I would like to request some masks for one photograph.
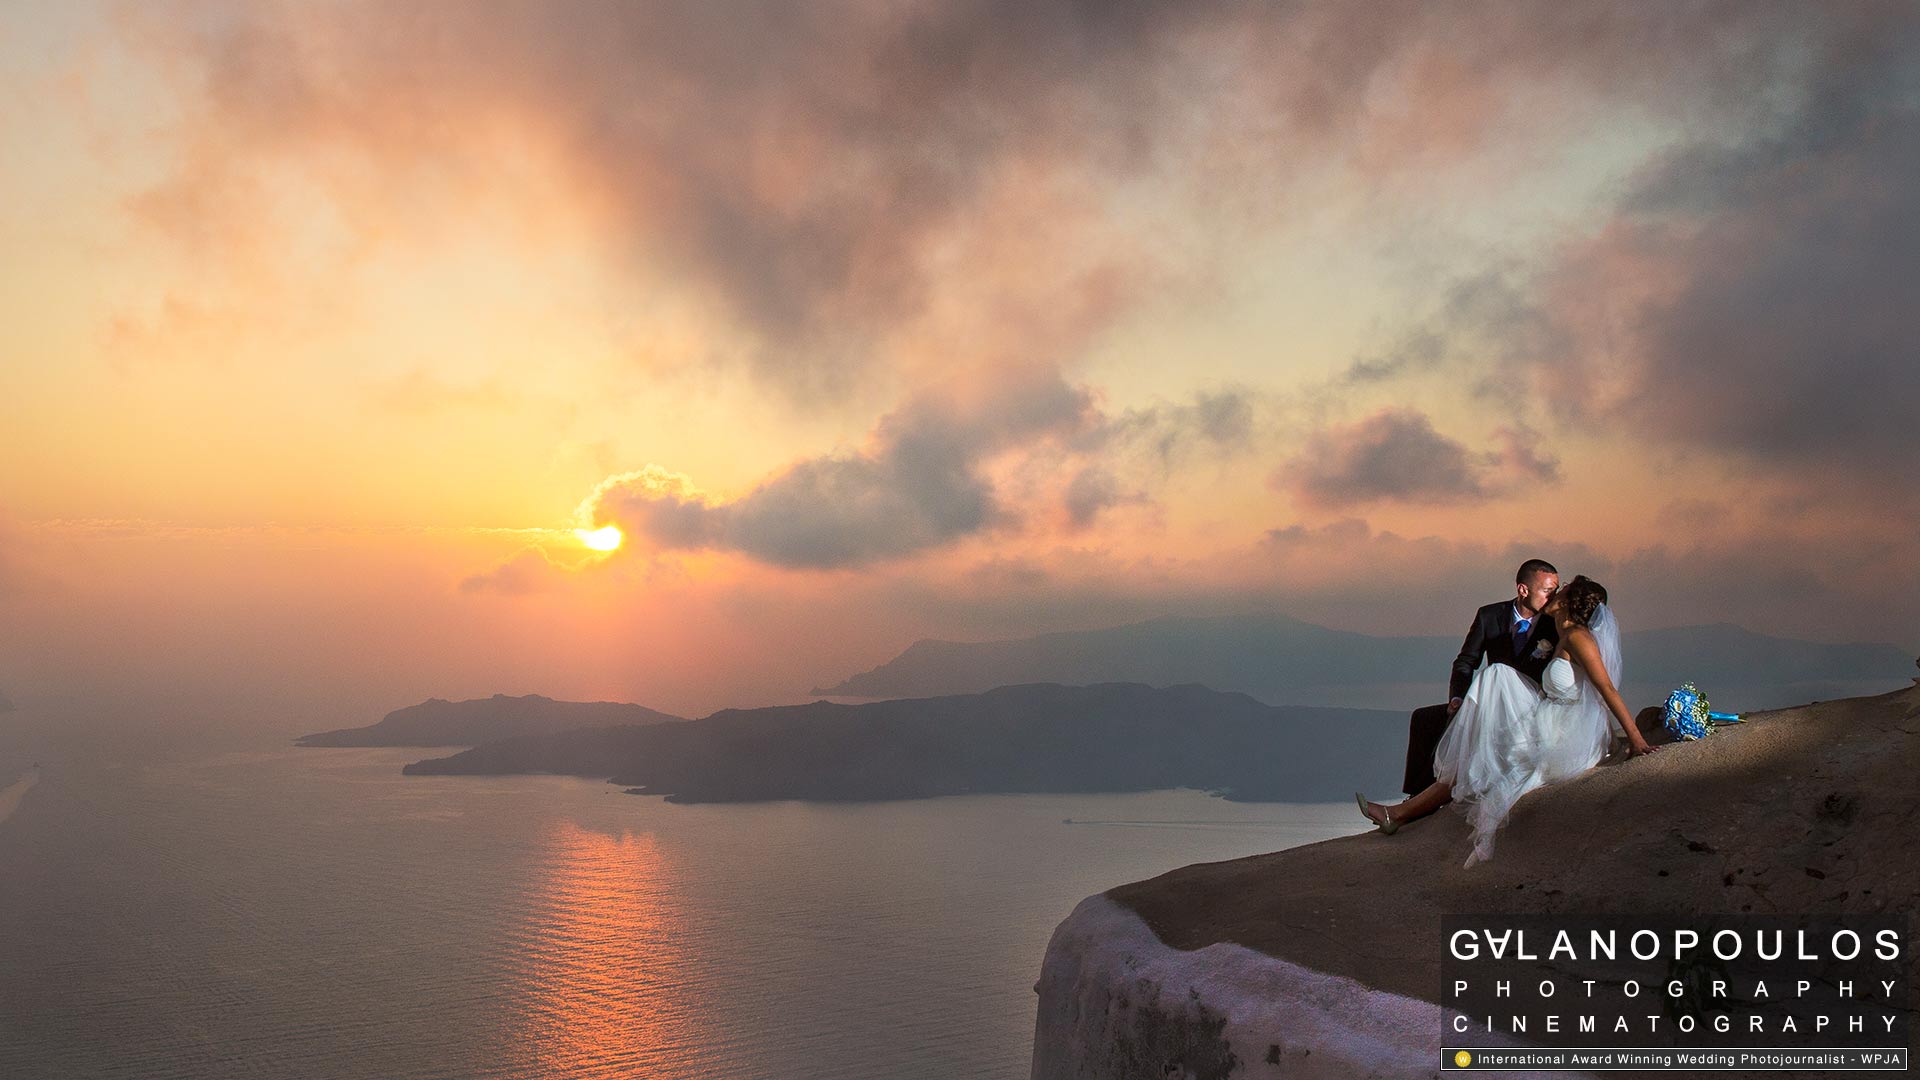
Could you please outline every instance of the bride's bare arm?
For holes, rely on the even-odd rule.
[[[1589,679],[1614,717],[1618,720],[1630,743],[1631,753],[1635,756],[1653,752],[1655,748],[1646,742],[1626,708],[1617,688],[1613,685],[1599,652],[1598,644],[1590,631],[1583,627],[1575,627],[1567,636],[1568,651],[1587,673]]]

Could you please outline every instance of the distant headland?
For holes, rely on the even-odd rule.
[[[1001,687],[982,693],[852,704],[827,702],[720,712],[684,723],[612,727],[506,739],[404,767],[408,775],[554,773],[601,778],[679,803],[796,799],[852,801],[916,798],[971,793],[1118,792],[1188,787],[1243,801],[1316,801],[1345,796],[1358,780],[1386,787],[1402,766],[1406,717],[1399,713],[1320,707],[1279,707],[1193,684],[1160,688],[1116,681],[1088,686],[1033,684]]]
[[[1086,683],[1132,680],[1158,686],[1194,682],[1219,690],[1243,692],[1263,702],[1410,709],[1444,697],[1448,669],[1461,644],[1460,636],[1380,636],[1335,630],[1276,612],[1208,617],[1166,616],[1110,627],[979,642],[920,640],[878,666],[812,692],[825,697],[892,698],[979,692],[995,686],[1033,682]],[[1713,690],[1716,706],[1743,712],[1894,690],[1912,661],[1910,651],[1879,643],[1837,644],[1773,637],[1725,623],[1654,629],[1627,627],[1623,649],[1628,661],[1622,690],[1630,702],[1656,700],[1688,680]]]
[[[379,723],[312,734],[295,739],[296,745],[312,747],[472,746],[505,738],[553,733],[583,728],[684,722],[682,718],[637,705],[614,702],[563,702],[535,694],[515,697],[497,693],[490,698],[454,701],[436,698],[389,712]]]

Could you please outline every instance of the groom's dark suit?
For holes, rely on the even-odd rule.
[[[1543,613],[1534,617],[1527,632],[1518,641],[1514,632],[1516,613],[1513,599],[1486,605],[1478,610],[1453,664],[1449,690],[1450,698],[1464,696],[1482,662],[1508,664],[1538,683],[1553,649],[1541,649],[1542,641],[1557,647],[1557,634],[1552,618]],[[1409,795],[1416,794],[1434,782],[1433,763],[1435,749],[1451,720],[1446,703],[1415,710],[1411,716],[1403,790]]]

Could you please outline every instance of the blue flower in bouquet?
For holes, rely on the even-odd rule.
[[[1712,712],[1707,696],[1689,681],[1669,694],[1665,703],[1664,727],[1678,739],[1697,740],[1711,733],[1716,724],[1739,722],[1744,718],[1737,714]]]

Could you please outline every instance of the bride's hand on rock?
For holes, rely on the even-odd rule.
[[[1655,752],[1658,748],[1642,740],[1630,744],[1629,753],[1629,757],[1635,757],[1647,755]]]

